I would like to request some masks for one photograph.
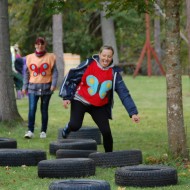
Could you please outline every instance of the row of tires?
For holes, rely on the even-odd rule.
[[[115,181],[117,185],[122,186],[144,187],[151,187],[162,186],[173,185],[177,184],[177,175],[176,170],[170,167],[164,166],[144,166],[140,165],[142,166],[128,166],[120,168],[117,169],[115,173]],[[76,179],[74,180],[60,180],[52,182],[49,187],[49,190],[111,190],[110,185],[109,183],[103,180],[98,180],[80,179]]]
[[[95,161],[95,165],[97,166],[104,167],[118,167],[130,165],[137,165],[142,164],[142,152],[139,150],[133,150],[119,151],[104,153],[97,152],[97,148],[96,143],[94,140],[88,139],[90,140],[84,139],[86,140],[78,139],[67,139],[63,140],[60,140],[55,142],[51,142],[49,148],[50,146],[50,154],[56,155],[56,158],[90,158]]]
[[[101,134],[98,128],[94,127],[82,127],[79,131],[75,132],[71,132],[68,137],[68,139],[91,139],[95,140],[98,145],[101,144]],[[14,139],[10,138],[6,138],[0,137],[0,148],[17,148],[17,141]],[[62,129],[58,129],[58,139],[62,139]]]
[[[79,131],[75,132],[71,132],[68,137],[68,139],[92,139],[96,141],[96,144],[101,144],[101,134],[98,128],[94,127],[82,127]],[[17,141],[15,139],[9,138],[0,137],[0,149],[3,148],[17,148]],[[62,139],[62,129],[58,129],[58,139]],[[56,152],[52,153],[53,149],[52,152],[50,149],[50,153],[54,154]],[[77,145],[82,147],[80,148],[84,148],[80,145]],[[87,146],[86,148],[88,148]],[[91,148],[90,146],[89,148]]]
[[[0,161],[0,165],[21,166],[19,165],[38,166],[38,176],[41,178],[72,178],[70,177],[78,178],[91,176],[95,175],[96,166],[103,167],[118,167],[115,172],[115,183],[120,186],[150,187],[172,185],[177,184],[177,171],[173,168],[166,166],[148,166],[142,165],[142,153],[138,150],[132,150],[118,151],[107,153],[101,153],[97,152],[97,144],[101,144],[101,136],[98,128],[90,128],[86,127],[79,130],[79,136],[76,131],[70,135],[68,139],[62,140],[60,136],[62,130],[59,128],[58,135],[58,140],[49,144],[49,153],[56,156],[56,160],[47,160],[46,153],[45,151],[37,150],[26,150],[17,149],[17,144],[12,147],[9,143],[12,139],[0,138]],[[74,180],[61,180],[52,182],[49,187],[50,190],[59,190],[63,189],[72,190],[110,190],[110,186],[109,183],[103,180],[76,179]],[[93,139],[88,139],[90,134]],[[4,142],[8,141],[9,146]],[[92,129],[94,133],[90,133]]]
[[[105,153],[96,152],[96,147],[93,140],[87,139],[67,139],[50,143],[50,150],[51,154],[56,154],[56,160],[47,161],[43,161],[38,164],[39,170],[39,177],[63,178],[76,177],[83,177],[88,176],[95,175],[95,166],[104,167],[118,167],[115,173],[115,183],[120,186],[150,187],[172,185],[177,184],[177,171],[173,168],[166,166],[148,166],[142,165],[142,152],[139,150],[133,150],[117,151]],[[72,183],[71,188],[75,184],[81,183],[86,185],[95,182],[87,181],[72,181],[64,180],[54,182],[49,186],[55,190],[56,190],[56,187],[65,187],[68,183]],[[76,147],[75,145],[77,141],[81,143],[83,142],[82,146]],[[107,182],[103,181],[103,185],[107,184],[107,188],[109,189]],[[85,146],[86,141],[88,145],[87,149]],[[91,148],[93,150],[85,150]],[[98,181],[100,187],[100,181]],[[103,189],[102,187],[97,189]]]
[[[152,187],[159,186],[173,185],[177,184],[178,179],[176,169],[166,166],[150,166],[142,165],[142,155],[141,151],[137,150],[117,151],[109,153],[102,153],[96,152],[97,148],[94,142],[88,142],[88,147],[86,146],[84,140],[83,142],[84,144],[78,147],[78,145],[75,146],[74,138],[80,141],[80,139],[86,139],[90,138],[96,141],[97,144],[101,144],[101,136],[98,128],[81,128],[78,132],[70,133],[67,141],[62,141],[54,142],[50,143],[50,154],[55,154],[57,159],[65,158],[64,159],[70,158],[70,163],[72,166],[71,162],[80,161],[72,158],[83,158],[83,162],[86,162],[85,166],[88,166],[89,162],[90,174],[95,172],[93,167],[91,161],[84,159],[89,158],[93,160],[96,166],[103,167],[117,167],[115,174],[115,183],[120,186]],[[81,190],[85,187],[90,190],[99,190],[97,189],[105,190],[110,189],[110,185],[106,181],[96,180],[85,180],[65,180],[53,182],[50,186],[50,190],[57,190],[66,187],[69,189],[67,190],[74,189],[77,185],[76,189]],[[62,139],[61,133],[63,129],[59,129],[58,134],[58,139]],[[80,171],[80,167],[75,170]],[[74,163],[73,167],[77,167]],[[95,186],[98,184],[98,187]],[[60,164],[62,161],[60,160]]]

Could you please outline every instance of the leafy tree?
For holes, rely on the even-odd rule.
[[[41,36],[45,37],[47,42],[48,42],[48,46],[49,50],[52,50],[52,15],[48,14],[44,11],[46,4],[45,0],[33,0],[33,2],[31,6],[32,7],[30,12],[27,29],[25,42],[23,46],[25,47],[26,51],[25,55],[26,54],[27,54],[34,51],[34,43],[37,36]]]
[[[116,13],[124,11],[125,12],[126,12],[132,9],[136,10],[138,14],[141,14],[147,12],[152,12],[154,6],[155,0],[143,0],[145,1],[139,0],[135,0],[137,1],[131,0],[119,0],[121,1],[113,0],[108,1],[111,2],[108,6],[107,13],[108,16],[112,15]]]
[[[29,17],[31,13],[31,7],[33,6],[34,0],[29,0],[31,1],[25,0],[21,0],[23,1],[17,0],[8,0],[9,4],[8,3],[9,13],[9,19],[10,33],[10,37],[11,45],[14,45],[15,43],[19,44],[21,50],[23,55],[27,52],[27,48],[28,46],[25,47],[25,42],[28,38],[27,34],[28,30],[28,27]]]
[[[102,8],[101,1],[99,0],[61,0],[57,1],[49,0],[25,0],[21,1],[17,0],[9,0],[10,26],[11,40],[12,44],[18,42],[24,55],[34,50],[33,42],[37,34],[47,36],[48,40],[48,50],[52,50],[52,21],[51,16],[56,13],[55,10],[62,13],[63,17],[63,23],[64,39],[63,43],[64,51],[80,54],[83,59],[89,56],[93,53],[96,53],[99,48],[102,44],[102,38],[100,24],[100,12]],[[139,56],[145,40],[145,30],[144,17],[144,13],[147,7],[145,1],[140,0],[136,1],[132,0],[122,0],[118,1],[114,0],[110,0],[112,8],[107,11],[112,13],[114,24],[119,57],[121,62],[136,63],[138,54]],[[184,72],[188,71],[186,66],[188,61],[187,52],[187,45],[182,41],[181,59]],[[164,54],[165,41],[164,26],[163,27],[164,19],[162,16],[161,23],[161,33],[160,37],[162,50]],[[186,19],[184,10],[185,6],[183,2],[180,13],[183,23],[179,24],[184,32]],[[149,12],[154,13],[153,0],[148,0]],[[161,2],[161,7],[164,13],[163,1]],[[114,7],[118,7],[118,10],[114,10]],[[155,16],[151,13],[151,19]],[[152,35],[150,39],[154,39]]]

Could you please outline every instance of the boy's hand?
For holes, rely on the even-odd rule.
[[[136,123],[139,123],[140,121],[140,117],[137,115],[132,115],[132,121]]]
[[[69,104],[70,104],[70,100],[63,100],[63,105],[65,109],[67,109]]]
[[[52,86],[51,87],[50,89],[52,92],[56,90],[56,87]]]
[[[22,95],[26,95],[27,94],[27,90],[22,89],[24,90],[22,90]]]

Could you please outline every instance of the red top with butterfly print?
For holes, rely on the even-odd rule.
[[[108,92],[112,89],[112,78],[113,80],[112,68],[103,68],[95,61],[93,61],[86,70],[77,89],[77,94],[86,100],[86,101],[95,106],[102,106],[108,103],[108,95],[107,97]]]
[[[52,80],[52,69],[55,63],[55,55],[52,53],[47,53],[43,56],[41,57],[37,57],[34,52],[33,54],[29,54],[26,58],[27,67],[28,67],[30,73],[30,77],[29,82],[32,83],[50,83]]]

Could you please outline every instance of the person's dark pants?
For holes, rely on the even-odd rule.
[[[90,105],[89,107],[87,104],[87,106],[82,103],[81,102],[76,100],[72,100],[71,103],[71,109],[70,120],[68,124],[70,131],[76,131],[80,129],[81,128],[85,113],[86,112],[88,112],[92,117],[94,121],[97,125],[98,126],[103,137],[103,143],[105,151],[106,152],[112,152],[113,150],[113,140],[110,127],[109,122],[108,114],[106,110],[106,107],[104,106],[99,107]]]
[[[16,90],[22,90],[23,82],[23,78],[22,74],[13,72],[13,77]]]
[[[48,112],[49,102],[51,97],[51,93],[50,95],[46,95],[38,96],[34,94],[30,93],[28,94],[29,102],[29,106],[28,123],[28,129],[32,132],[34,132],[35,118],[37,108],[37,104],[40,97],[41,101],[41,105],[40,106],[41,114],[41,118],[42,122],[41,131],[47,132],[48,118]]]

